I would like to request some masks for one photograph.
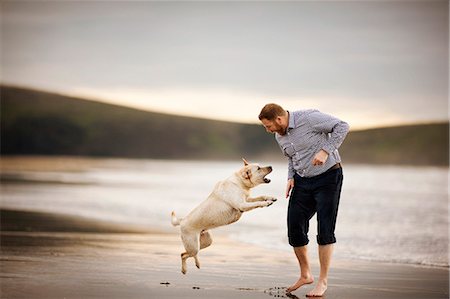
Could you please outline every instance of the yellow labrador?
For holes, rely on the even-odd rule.
[[[190,257],[194,257],[197,268],[201,268],[197,257],[198,251],[211,245],[212,239],[208,230],[217,227],[233,223],[239,220],[243,212],[249,211],[256,208],[269,206],[275,202],[276,198],[268,196],[260,196],[253,198],[250,197],[250,189],[260,184],[271,182],[266,176],[272,171],[272,166],[261,167],[257,164],[249,164],[244,158],[244,167],[225,180],[218,182],[211,193],[206,200],[193,210],[184,218],[178,219],[173,211],[171,221],[174,226],[180,225],[181,238],[186,251],[181,254],[182,266],[181,272],[185,274],[187,270],[186,259]]]

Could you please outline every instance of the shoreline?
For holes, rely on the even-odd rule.
[[[175,162],[181,161],[190,162],[207,163],[211,162],[224,163],[234,162],[241,163],[241,159],[206,159],[194,158],[190,159],[182,158],[146,158],[134,157],[112,156],[66,155],[40,155],[26,154],[22,155],[18,154],[8,154],[2,156],[0,166],[2,172],[33,171],[41,171],[45,170],[58,171],[71,171],[76,172],[89,168],[94,163],[101,163],[105,161],[140,161]],[[375,162],[371,163],[358,161],[359,162],[344,161],[343,165],[347,166],[366,167],[364,166],[377,167],[394,167],[429,168],[448,169],[449,165],[421,164],[404,164],[400,163],[394,164],[386,162]],[[286,163],[285,158],[278,156],[268,158],[264,157],[256,158],[260,163]],[[47,164],[49,160],[54,160],[52,165]]]
[[[213,245],[198,254],[202,269],[196,268],[192,259],[188,259],[188,274],[180,274],[180,254],[183,250],[179,235],[153,231],[135,231],[108,227],[107,223],[94,225],[95,220],[42,213],[2,210],[1,253],[1,297],[10,298],[97,298],[101,297],[122,298],[226,298],[234,297],[257,298],[287,297],[283,290],[298,278],[298,267],[292,253],[266,249],[253,245],[241,243],[220,235],[213,235]],[[448,286],[449,268],[443,268],[354,260],[335,259],[332,263],[329,278],[329,287],[325,298],[413,298],[449,298]],[[314,285],[308,285],[294,292],[290,298],[303,298]],[[314,277],[318,278],[319,267],[314,259],[311,264]]]

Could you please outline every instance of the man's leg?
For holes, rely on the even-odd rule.
[[[321,297],[327,289],[328,277],[329,267],[330,269],[331,258],[336,240],[334,232],[335,228],[338,210],[341,189],[343,180],[342,169],[338,169],[321,178],[322,179],[317,183],[321,186],[315,195],[317,203],[318,236],[317,237],[320,266],[320,274],[319,279],[314,289],[307,294],[308,297]]]
[[[288,213],[288,231],[289,243],[293,248],[300,267],[300,277],[296,282],[287,289],[287,292],[292,292],[299,288],[303,285],[312,283],[314,280],[310,268],[307,249],[308,239],[309,221],[316,211],[316,203],[312,194],[308,189],[308,180],[301,180],[299,176],[295,174],[294,179],[295,184],[289,200]]]
[[[287,292],[292,292],[299,288],[303,285],[312,283],[314,280],[313,276],[312,276],[310,268],[308,255],[307,250],[307,245],[303,246],[297,247],[294,247],[294,251],[300,266],[300,277],[296,283],[295,283],[287,289]]]
[[[320,266],[320,274],[319,279],[314,289],[305,296],[314,297],[318,297],[322,296],[325,292],[327,288],[327,283],[328,273],[330,265],[332,253],[334,247],[332,243],[327,245],[319,245],[318,247]]]

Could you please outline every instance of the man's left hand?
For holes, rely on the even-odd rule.
[[[314,157],[312,164],[315,166],[319,165],[323,165],[326,161],[329,155],[325,150],[320,150]]]

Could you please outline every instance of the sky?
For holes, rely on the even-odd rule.
[[[17,1],[1,1],[1,83],[28,87],[159,112],[258,124],[258,114],[265,103],[276,102],[289,111],[314,108],[347,121],[353,129],[442,121],[448,120],[449,12],[448,1],[274,1],[221,2],[217,1]]]

